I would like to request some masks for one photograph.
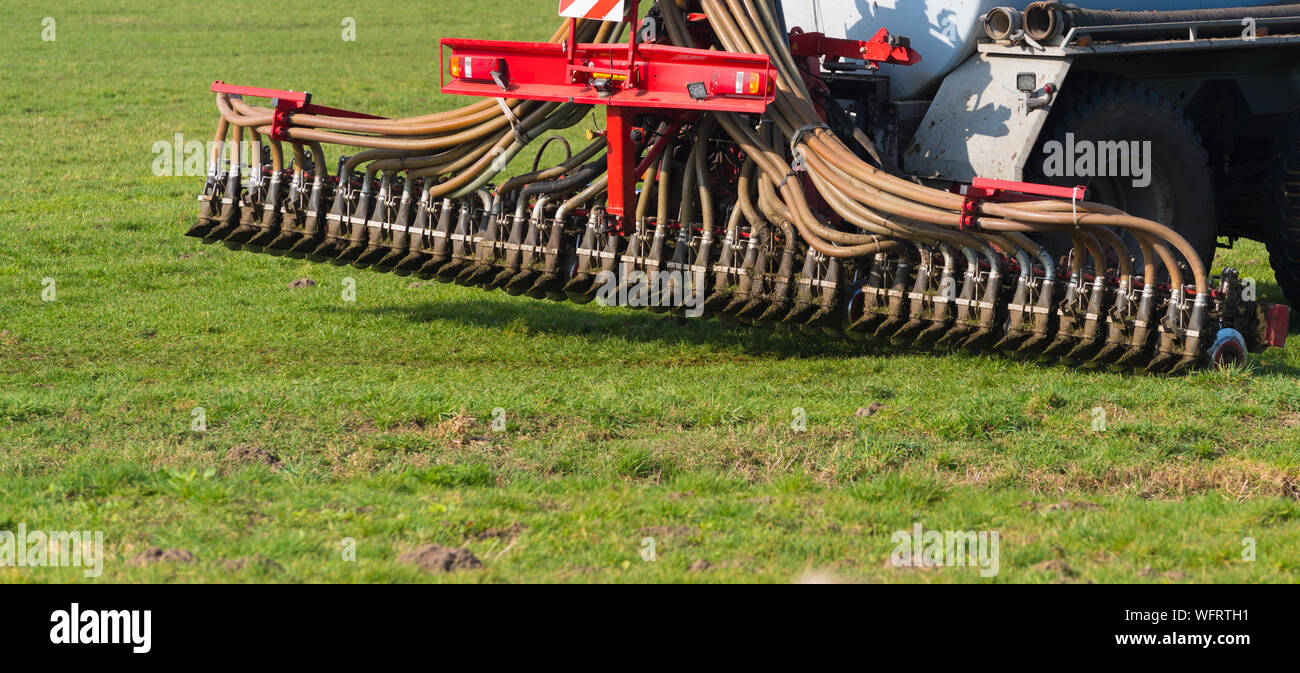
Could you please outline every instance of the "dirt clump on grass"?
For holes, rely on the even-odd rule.
[[[1179,570],[1171,570],[1159,573],[1151,566],[1146,566],[1136,574],[1140,577],[1151,577],[1157,575],[1171,582],[1182,582],[1187,580],[1187,574]]]
[[[872,402],[870,406],[857,409],[855,413],[855,418],[862,418],[869,417],[874,415],[884,408],[885,405],[879,402]]]
[[[433,428],[431,433],[434,438],[457,447],[461,446],[471,439],[470,432],[476,426],[478,419],[463,412],[458,412],[438,422]]]
[[[230,448],[227,452],[227,458],[236,463],[251,463],[264,465],[273,471],[278,471],[284,468],[284,464],[279,458],[259,447],[248,444],[242,444]]]
[[[473,539],[481,541],[492,539],[497,539],[511,541],[520,536],[527,528],[521,524],[515,523],[508,527],[502,528],[492,528],[481,531],[473,535]]]
[[[466,548],[451,548],[436,544],[430,544],[423,547],[405,552],[399,555],[398,561],[402,563],[413,564],[418,566],[427,572],[434,573],[452,572],[479,569],[483,567],[483,563]]]
[[[272,559],[261,554],[254,554],[254,555],[235,558],[223,561],[222,566],[229,572],[238,572],[246,568],[260,568],[270,572],[282,572],[283,568],[279,563]]]
[[[309,278],[301,278],[293,280],[289,285],[289,289],[295,289],[308,288],[317,285],[316,281]]]
[[[191,551],[180,549],[165,549],[156,546],[145,550],[130,559],[129,564],[133,566],[144,566],[162,562],[192,563],[197,559]]]
[[[1053,559],[1038,563],[1032,566],[1033,570],[1066,577],[1075,577],[1076,571],[1063,561],[1058,559]]]

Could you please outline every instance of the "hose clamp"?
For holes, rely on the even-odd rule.
[[[820,129],[831,130],[827,124],[822,122],[815,122],[803,126],[796,130],[791,137],[790,144],[790,148],[793,156],[796,152],[796,148],[802,139],[804,135]]]
[[[513,133],[517,141],[522,145],[527,145],[531,140],[521,129],[521,121],[515,114],[502,98],[497,98],[496,100],[500,108],[510,125]]]
[[[1079,199],[1081,198],[1080,191],[1086,192],[1083,187],[1077,186],[1071,190],[1071,199],[1073,219],[1073,223],[1076,230],[1080,229],[1078,204]]]

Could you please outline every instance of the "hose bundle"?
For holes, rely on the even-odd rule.
[[[1074,262],[1078,266],[1090,255],[1095,269],[1104,269],[1108,247],[1121,266],[1129,257],[1120,240],[1107,227],[1125,230],[1138,240],[1147,262],[1144,278],[1157,278],[1152,260],[1161,259],[1175,289],[1182,286],[1181,262],[1169,251],[1175,249],[1192,272],[1195,294],[1194,314],[1180,324],[1201,322],[1209,301],[1209,278],[1201,258],[1184,238],[1163,224],[1131,216],[1101,204],[1046,201],[1015,204],[981,203],[977,231],[963,231],[961,196],[911,183],[861,160],[823,124],[812,105],[812,98],[779,30],[774,7],[770,0],[702,0],[702,5],[722,45],[729,51],[771,54],[778,71],[776,102],[768,109],[783,149],[785,143],[806,167],[817,191],[839,216],[862,231],[850,234],[832,228],[810,208],[798,185],[786,179],[792,170],[775,143],[762,139],[735,114],[717,115],[730,135],[758,164],[767,179],[777,184],[792,221],[808,244],[820,253],[835,257],[858,257],[881,251],[881,236],[919,242],[940,242],[981,251],[991,247],[1009,255],[1039,259],[1049,270],[1053,265],[1045,250],[1025,235],[1059,230],[1070,234],[1075,243]],[[670,26],[670,33],[683,38],[683,46],[690,46],[672,3],[660,3]],[[1200,335],[1192,335],[1184,346],[1187,352],[1197,352]],[[1132,289],[1131,269],[1120,268],[1122,285]],[[1185,313],[1182,306],[1171,309],[1171,317],[1180,318]]]

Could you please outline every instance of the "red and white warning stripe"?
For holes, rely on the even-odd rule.
[[[567,17],[600,20],[605,21],[623,21],[626,13],[625,0],[560,0],[560,16]]]

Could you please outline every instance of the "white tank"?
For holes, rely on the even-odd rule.
[[[801,27],[805,32],[821,32],[833,37],[868,40],[883,26],[893,34],[910,38],[912,47],[922,54],[922,63],[909,67],[885,66],[881,72],[891,77],[891,92],[896,99],[924,97],[936,87],[945,76],[969,57],[984,34],[980,17],[992,8],[1006,6],[1022,9],[1032,0],[782,0],[787,28]],[[1267,4],[1269,0],[1074,0],[1071,4],[1088,9],[1145,10],[1170,10],[1237,7]]]

